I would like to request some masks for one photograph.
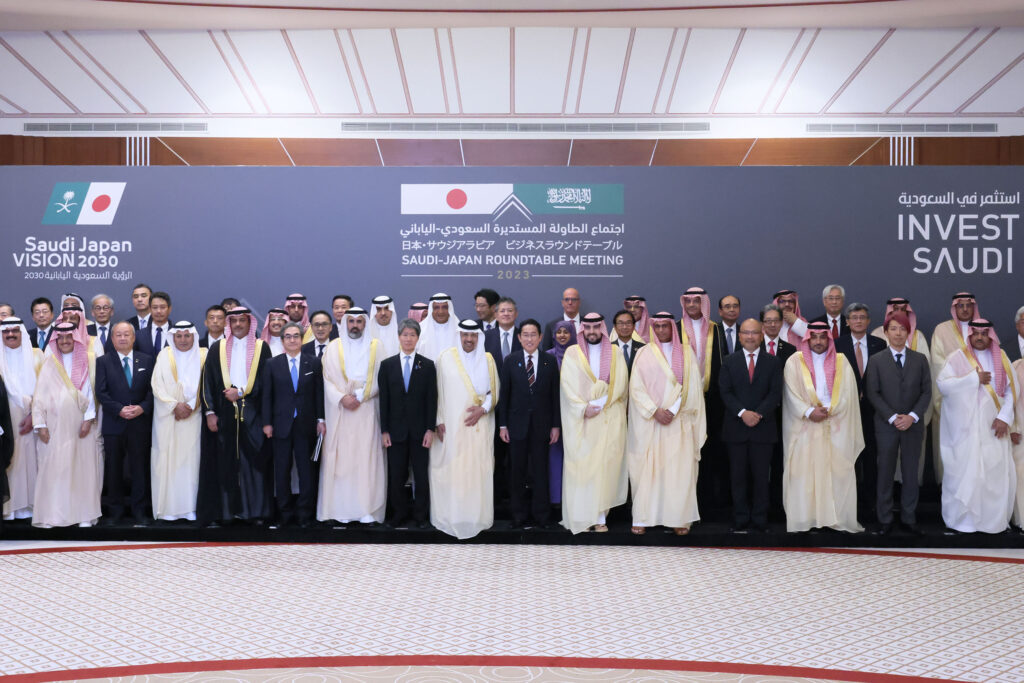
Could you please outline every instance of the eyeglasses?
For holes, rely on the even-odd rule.
[[[286,340],[290,340],[301,339],[302,335],[298,334],[284,334],[286,335],[282,335],[282,339]]]
[[[112,310],[113,307],[110,305],[93,305],[92,308],[93,310],[106,311]]]

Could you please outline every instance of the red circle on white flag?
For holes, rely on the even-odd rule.
[[[104,194],[98,196],[93,200],[91,208],[96,212],[101,212],[106,210],[111,204],[111,196]]]
[[[454,209],[462,209],[467,203],[468,199],[465,191],[456,188],[449,191],[446,196],[446,201],[449,206]]]

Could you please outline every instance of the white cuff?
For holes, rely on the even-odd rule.
[[[679,397],[668,409],[673,415],[677,415],[681,407],[682,397]]]
[[[813,406],[807,410],[804,414],[804,418],[809,418],[809,417],[813,412],[815,408]]]
[[[913,411],[908,414],[913,418],[915,424],[919,421],[919,416]]]

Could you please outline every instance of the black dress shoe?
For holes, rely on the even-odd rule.
[[[903,523],[902,526],[905,531],[910,534],[915,536],[919,536],[924,535],[918,524],[915,522],[913,523]]]
[[[747,525],[741,525],[737,524],[730,527],[729,529],[729,533],[744,534],[748,533],[748,529]]]
[[[754,530],[760,533],[769,533],[770,529],[767,523],[761,524],[756,524],[752,525]]]
[[[136,527],[148,527],[150,524],[150,520],[142,515],[136,515],[134,519],[133,526]]]
[[[886,523],[882,523],[878,528],[877,533],[880,535],[890,535],[892,531],[893,525],[891,521]]]
[[[510,528],[516,530],[521,530],[527,528],[527,524],[526,524],[525,520],[513,520],[510,525]]]
[[[421,520],[416,523],[416,527],[420,529],[430,529],[434,526],[427,520]]]
[[[122,520],[122,516],[106,516],[100,519],[99,526],[109,527],[114,526],[120,524]]]

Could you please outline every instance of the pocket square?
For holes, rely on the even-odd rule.
[[[304,373],[304,376],[308,376],[314,374],[313,371],[309,371],[311,372]]]
[[[148,368],[140,367],[136,369],[135,372],[145,372],[147,369]]]

